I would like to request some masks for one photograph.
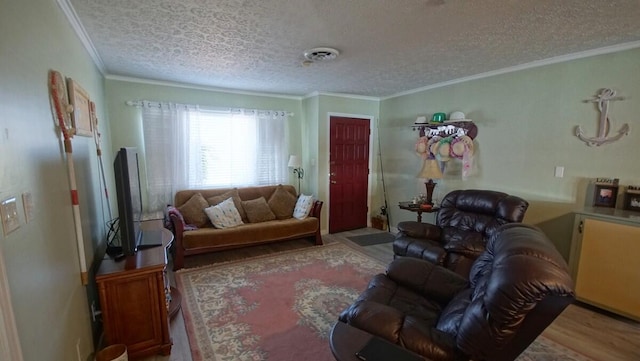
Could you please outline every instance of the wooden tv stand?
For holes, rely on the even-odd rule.
[[[162,246],[141,250],[134,255],[120,261],[109,259],[103,260],[96,276],[104,327],[105,345],[126,344],[129,359],[137,359],[156,354],[170,355],[172,342],[169,332],[169,315],[173,316],[180,308],[180,295],[177,289],[170,287],[166,274],[167,258],[167,250],[173,240],[173,234],[156,222],[143,222],[143,229],[147,229],[161,227]]]

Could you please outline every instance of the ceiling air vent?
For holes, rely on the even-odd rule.
[[[339,55],[339,51],[335,49],[331,48],[321,47],[310,49],[304,52],[304,56],[306,60],[313,61],[327,61],[335,59]]]

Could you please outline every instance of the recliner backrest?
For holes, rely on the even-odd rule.
[[[457,232],[477,232],[482,234],[483,238],[490,238],[501,225],[514,222],[522,222],[528,206],[528,202],[519,197],[496,191],[472,189],[468,190],[455,190],[447,194],[443,199],[436,217],[436,225],[448,230],[453,234]]]
[[[478,360],[514,360],[574,299],[574,284],[569,274],[567,264],[546,236],[537,227],[516,223],[502,226],[489,241],[485,252],[474,262],[469,277],[471,291],[469,297],[455,298],[447,308],[457,310],[458,315],[443,313],[441,321],[456,319],[458,325],[456,342],[459,349]]]

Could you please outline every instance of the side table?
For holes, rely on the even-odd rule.
[[[433,207],[429,210],[425,210],[421,208],[419,203],[415,203],[408,201],[404,202],[399,202],[399,208],[413,212],[417,212],[417,222],[422,222],[422,213],[433,213],[438,211],[440,209],[437,207]]]

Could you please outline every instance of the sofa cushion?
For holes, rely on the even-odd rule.
[[[271,210],[275,215],[277,219],[287,219],[292,218],[295,205],[296,205],[297,200],[295,196],[287,191],[281,186],[279,185],[269,199],[268,204]]]
[[[221,203],[230,197],[233,198],[233,202],[237,211],[238,211],[243,222],[248,222],[247,216],[242,206],[242,201],[239,195],[237,187],[233,189],[228,191],[220,195],[213,196],[206,199],[208,201],[209,205],[214,206]]]
[[[218,204],[214,206],[209,207],[205,209],[205,212],[212,223],[216,228],[225,228],[234,227],[243,224],[243,222],[239,213],[234,204],[233,198],[229,197],[229,198]]]
[[[208,221],[208,217],[204,211],[209,205],[208,203],[200,193],[196,193],[186,202],[182,205],[177,208],[183,216],[186,223],[191,224],[197,227],[202,227],[206,225]]]
[[[247,215],[247,217],[250,223],[258,223],[277,219],[275,215],[271,210],[264,197],[260,197],[255,199],[246,201],[242,201],[242,205]]]
[[[311,195],[307,195],[301,194],[298,198],[294,208],[293,217],[298,219],[302,219],[306,218],[309,214],[313,203],[313,198]]]
[[[307,236],[316,232],[319,226],[317,217],[308,217],[303,220],[292,218],[285,220],[275,220],[257,223],[247,223],[241,226],[232,228],[218,229],[211,227],[201,228],[197,230],[184,232],[183,237],[183,246],[187,249],[192,249],[218,247],[222,249],[226,247],[233,247],[263,243],[281,240],[301,238]]]

